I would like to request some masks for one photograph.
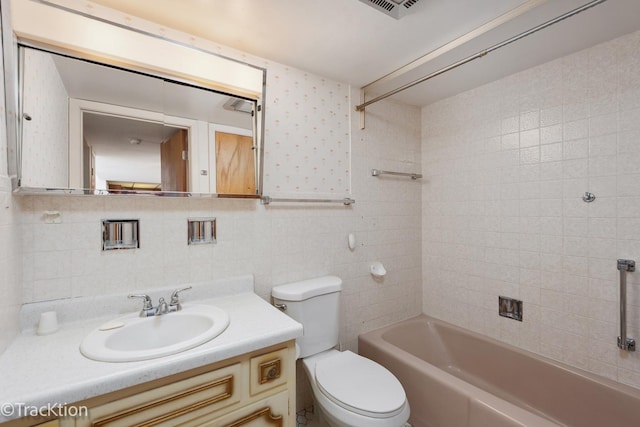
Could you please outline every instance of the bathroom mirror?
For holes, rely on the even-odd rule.
[[[259,197],[261,190],[261,159],[262,147],[258,100],[226,93],[183,80],[177,80],[84,59],[45,48],[19,44],[18,49],[20,102],[18,156],[18,192],[59,192],[75,194],[133,194],[184,195],[211,194],[245,197]]]

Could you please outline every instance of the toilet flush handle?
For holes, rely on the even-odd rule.
[[[287,310],[287,306],[286,304],[276,303],[273,305],[280,310],[282,311],[286,311]]]

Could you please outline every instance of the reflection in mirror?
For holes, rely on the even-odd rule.
[[[83,130],[83,154],[85,158],[83,172],[83,187],[98,190],[187,191],[187,130],[157,123],[103,114],[84,112],[82,116]]]
[[[20,45],[22,119],[20,187],[24,189],[72,189],[94,194],[153,192],[157,194],[172,193],[210,193],[255,196],[259,187],[257,165],[259,152],[255,116],[256,102],[192,85],[57,54]]]

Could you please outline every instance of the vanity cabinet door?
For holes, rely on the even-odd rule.
[[[209,421],[204,417],[180,425],[180,427],[288,427],[294,427],[295,417],[289,417],[288,410],[288,404],[289,394],[286,390],[264,399],[262,399],[226,415],[220,417]]]
[[[250,363],[251,367],[250,384],[250,392],[252,396],[285,384],[289,381],[288,374],[290,371],[289,363],[295,363],[289,356],[289,348],[284,348],[279,350],[256,356],[251,358]]]

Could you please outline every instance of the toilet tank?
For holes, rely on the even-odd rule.
[[[339,296],[342,286],[342,280],[335,276],[326,276],[317,278],[280,285],[272,288],[272,296],[275,304],[286,304],[285,313],[303,325],[303,336],[297,339],[297,343],[300,349],[300,357],[304,357],[319,353],[325,350],[332,348],[338,344],[339,324]]]

